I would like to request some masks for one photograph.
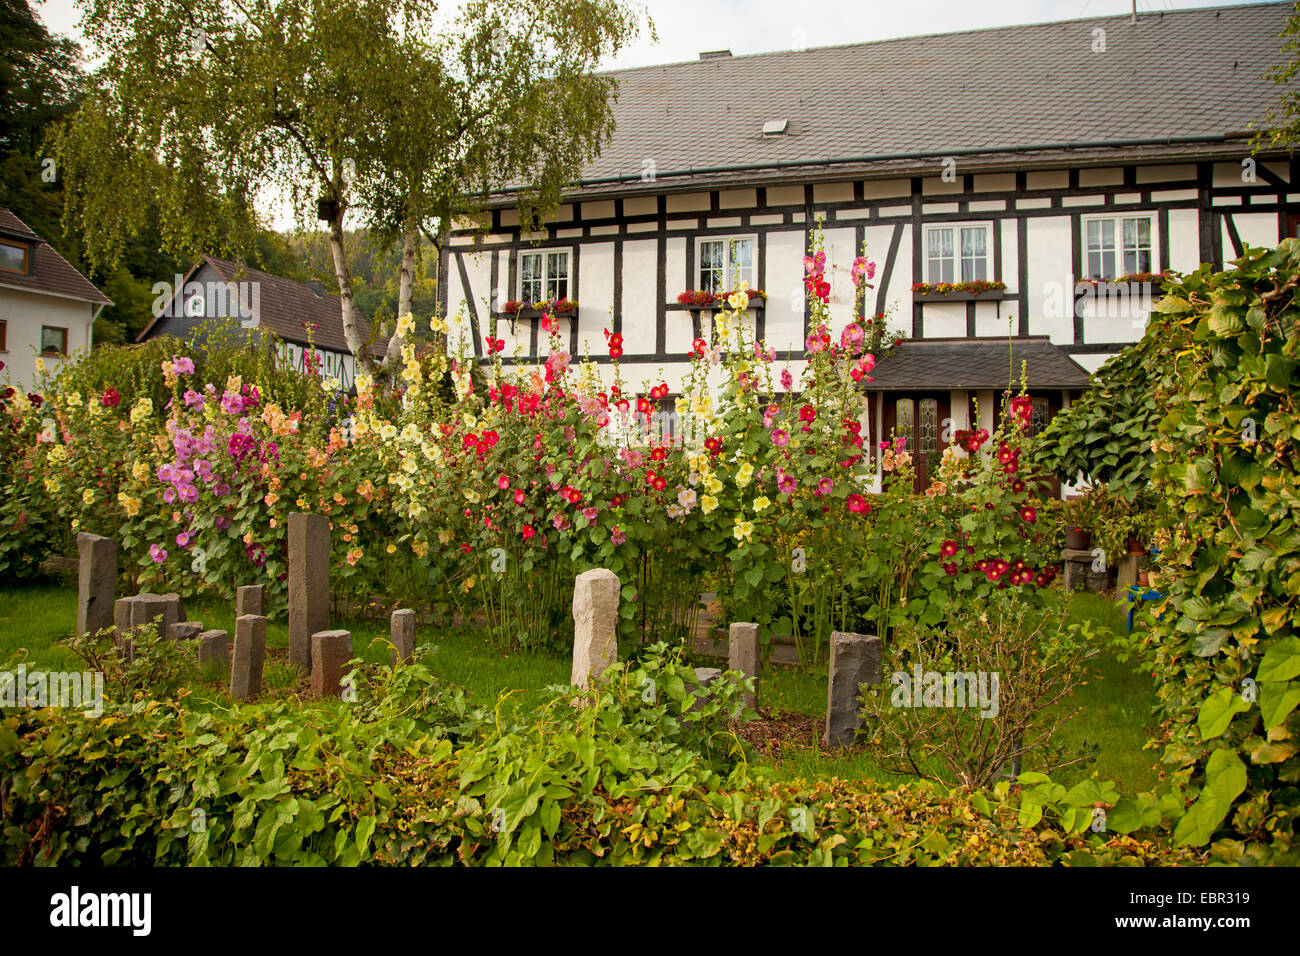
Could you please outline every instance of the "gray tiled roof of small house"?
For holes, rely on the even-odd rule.
[[[204,255],[204,261],[227,283],[257,283],[260,327],[267,329],[287,341],[306,345],[308,338],[305,322],[318,326],[312,336],[316,347],[344,354],[350,352],[343,333],[340,300],[338,294],[318,293],[309,285],[269,273],[229,260]],[[370,328],[365,316],[357,311],[358,331],[363,341],[369,336]],[[382,356],[387,342],[383,340],[372,344],[369,351],[377,357]],[[155,321],[138,335],[138,341],[149,337]]]
[[[1010,342],[1006,339],[928,339],[903,341],[893,354],[881,360],[871,374],[873,381],[863,385],[868,391],[937,389],[945,391],[954,388],[973,389],[1019,387],[1023,361],[1028,387],[1032,389],[1083,389],[1089,387],[1089,373],[1045,337],[1024,337]]]
[[[1084,144],[1157,139],[1164,144],[1125,147],[1124,161],[1248,156],[1244,133],[1278,97],[1279,87],[1263,74],[1285,61],[1279,35],[1293,6],[1288,2],[1140,13],[1136,25],[1125,15],[933,35],[811,49],[723,57],[609,72],[619,83],[613,140],[582,173],[583,194],[651,192],[679,187],[816,178],[845,179],[941,171],[939,156],[953,154],[963,170],[1114,163],[1113,149]],[[885,159],[842,165],[816,165],[818,160],[915,154],[929,157]],[[787,134],[762,136],[765,121],[788,119]],[[705,169],[743,164],[767,168],[717,173]],[[646,160],[654,161],[655,183],[640,182]],[[1105,30],[1105,52],[1092,50],[1096,29]],[[809,163],[793,169],[771,168],[775,163]],[[1057,148],[1017,151],[1013,148],[1052,145]],[[670,175],[681,170],[701,170],[687,177]],[[1182,141],[1188,137],[1207,138],[1199,145]],[[622,176],[620,183],[588,182]]]
[[[29,260],[30,271],[26,274],[0,271],[0,286],[106,305],[112,305],[111,301],[73,266],[7,208],[0,206],[0,235],[31,242],[34,248]]]

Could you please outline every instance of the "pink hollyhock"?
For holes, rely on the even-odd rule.
[[[623,544],[627,539],[626,534],[616,526],[611,531],[611,543],[617,546]]]
[[[525,524],[522,529],[521,533],[524,540],[527,540],[533,537],[535,533],[535,529],[531,525]]]
[[[513,496],[514,500],[517,505],[522,505],[526,496],[522,489],[516,489]]]
[[[847,325],[843,330],[841,336],[841,346],[855,353],[864,340],[865,336],[863,328],[855,322]]]
[[[778,474],[777,484],[778,490],[786,494],[793,494],[797,487],[797,482],[793,475],[783,471]]]
[[[789,441],[789,437],[788,433],[781,429],[775,429],[772,433],[772,439],[775,445],[779,447],[784,447],[788,445]]]
[[[781,383],[783,388],[788,391],[792,389],[794,384],[792,374],[789,369],[783,369],[780,377]]]
[[[834,480],[828,477],[824,477],[818,481],[814,492],[819,496],[824,496],[830,494],[834,487]]]
[[[161,563],[167,559],[167,550],[156,543],[150,545],[150,556],[155,563]]]
[[[510,479],[505,475],[501,475],[497,480],[497,482],[499,489],[504,490],[508,489],[510,484]]]

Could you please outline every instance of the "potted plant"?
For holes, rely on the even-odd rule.
[[[1088,500],[1089,495],[1078,495],[1063,500],[1060,509],[1066,537],[1065,548],[1073,550],[1089,550],[1092,544],[1092,536],[1090,528],[1092,512],[1091,504]]]

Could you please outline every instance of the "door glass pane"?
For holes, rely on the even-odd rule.
[[[1029,429],[1030,436],[1036,435],[1046,428],[1049,422],[1049,402],[1047,398],[1034,397],[1033,401]]]
[[[914,404],[912,399],[897,399],[896,404],[896,416],[895,439],[900,438],[904,439],[904,450],[910,453],[914,450]]]
[[[725,249],[725,243],[721,240],[702,241],[699,245],[700,265],[700,289],[709,292],[724,292],[723,286]]]
[[[540,253],[529,253],[521,256],[521,300],[529,303],[540,301],[543,297],[542,274],[542,257]]]
[[[937,446],[938,428],[937,401],[933,399],[923,399],[920,403],[920,412],[918,426],[918,445],[920,454],[926,454],[935,450]]]

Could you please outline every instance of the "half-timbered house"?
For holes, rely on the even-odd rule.
[[[1279,95],[1267,72],[1284,61],[1279,36],[1292,4],[1273,3],[1089,19],[743,56],[713,51],[695,61],[618,71],[614,138],[541,231],[522,231],[510,188],[493,195],[485,221],[457,223],[441,253],[439,289],[455,342],[462,335],[479,355],[488,332],[504,339],[512,361],[534,361],[548,342],[535,311],[517,310],[518,303],[576,299],[576,307],[559,313],[561,337],[575,357],[587,352],[609,373],[603,329],[622,333],[624,377],[680,385],[692,339],[708,328],[711,311],[677,301],[686,290],[723,291],[741,279],[767,294],[749,310],[753,332],[798,367],[808,329],[802,263],[814,222],[823,222],[835,333],[853,317],[851,262],[862,250],[879,265],[865,305],[907,340],[879,365],[869,386],[873,438],[894,430],[924,454],[942,447],[956,428],[992,426],[997,394],[1025,367],[1039,425],[1077,396],[1104,360],[1141,336],[1152,299],[1151,273],[1222,265],[1250,245],[1274,245],[1300,221],[1300,164],[1281,152],[1252,152],[1252,126]]]

